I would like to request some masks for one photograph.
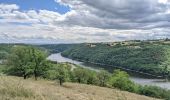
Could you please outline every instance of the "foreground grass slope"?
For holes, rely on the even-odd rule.
[[[142,96],[135,94],[127,92],[121,91],[114,89],[105,88],[101,87],[86,85],[82,84],[70,83],[65,83],[62,87],[57,84],[57,82],[53,81],[41,80],[35,81],[31,79],[27,80],[23,80],[22,78],[9,76],[0,76],[0,100],[155,100],[157,99],[146,97],[147,96]]]

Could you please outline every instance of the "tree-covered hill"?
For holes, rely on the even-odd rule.
[[[9,53],[11,48],[12,48],[13,45],[11,44],[0,44],[0,60],[3,59],[5,59],[8,54]]]
[[[156,41],[126,41],[122,42],[104,43],[82,44],[64,51],[62,54],[63,56],[68,57],[73,59],[82,60],[88,62],[100,63],[102,64],[109,65],[113,66],[126,68],[134,70],[148,73],[158,75],[165,76],[163,75],[168,74],[168,66],[170,62],[168,58],[170,57],[170,48],[169,41],[164,40],[158,40]]]

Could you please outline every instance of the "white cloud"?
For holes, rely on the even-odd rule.
[[[0,9],[5,12],[11,12],[13,10],[18,10],[19,8],[19,6],[15,4],[0,4]]]
[[[164,4],[168,3],[168,0],[158,0],[159,3],[163,3]]]
[[[62,5],[70,6],[72,10],[64,14],[61,14],[57,12],[45,10],[41,10],[35,11],[37,10],[20,11],[19,6],[12,4],[11,5],[5,4],[0,4],[0,39],[2,40],[6,39],[7,40],[11,40],[19,42],[24,41],[28,42],[30,40],[34,42],[40,41],[51,42],[81,42],[114,41],[122,40],[141,39],[149,39],[164,37],[170,37],[170,15],[169,11],[170,5],[170,1],[166,0],[108,0],[106,3],[106,0],[55,0]]]

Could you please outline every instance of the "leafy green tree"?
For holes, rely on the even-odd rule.
[[[115,70],[112,75],[109,82],[112,86],[118,88],[122,90],[126,90],[131,92],[135,92],[135,85],[129,78],[129,76],[126,72],[118,70]]]
[[[96,85],[98,84],[97,73],[97,72],[90,70],[89,69],[88,74],[87,84],[91,84]]]
[[[170,68],[169,64],[170,62],[166,62],[168,61],[164,62],[163,62],[161,66],[162,68],[162,75],[166,82],[167,80],[168,82],[168,76],[169,78],[170,71],[169,66]]]
[[[54,71],[56,71],[55,76],[57,80],[58,78],[60,85],[64,85],[62,84],[67,81],[68,79],[69,81],[69,71],[66,66],[60,65],[57,67],[56,66],[56,70]]]
[[[164,56],[165,56],[166,60],[165,58],[165,62],[164,60],[161,65],[163,77],[164,77],[165,81],[168,81],[168,77],[170,77],[170,49],[167,49]]]
[[[8,54],[8,53],[4,51],[0,51],[0,59],[6,59],[6,58]]]
[[[23,78],[26,79],[28,75],[32,73],[33,70],[32,69],[31,64],[32,66],[30,55],[30,49],[27,48],[29,47],[22,46],[18,46],[13,48],[12,47],[12,52],[8,58],[8,64],[12,66],[12,68],[10,70],[10,74],[12,74],[21,76],[25,77]]]
[[[13,66],[10,69],[10,74],[19,75],[19,76],[23,76],[25,80],[29,75],[34,75],[36,80],[38,76],[43,74],[46,69],[47,69],[49,64],[48,63],[46,60],[46,57],[44,52],[40,50],[30,46],[15,46],[14,48],[13,46],[11,53],[8,58],[8,65]]]
[[[44,74],[44,70],[45,71],[48,69],[49,65],[49,63],[46,59],[47,55],[42,51],[38,49],[34,48],[31,48],[32,54],[31,53],[32,57],[31,56],[32,63],[33,73],[36,81],[37,79],[37,77]]]
[[[110,75],[108,71],[102,70],[97,74],[98,82],[99,80],[99,85],[105,87],[103,86],[107,86],[107,84],[110,78]]]
[[[79,83],[87,83],[88,77],[88,71],[86,69],[78,67],[79,68],[75,68],[73,71],[73,76],[75,81]]]
[[[56,78],[56,70],[54,69],[50,69],[48,70],[47,70],[43,76],[43,78],[51,80],[55,80]]]

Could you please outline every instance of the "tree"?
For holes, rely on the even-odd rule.
[[[170,49],[169,47],[166,51],[164,57],[165,55],[165,59],[164,63],[163,61],[161,65],[163,77],[164,77],[165,81],[168,81],[168,77],[170,76]]]
[[[3,51],[1,51],[0,54],[0,59],[6,59],[6,56],[9,54],[7,52]]]
[[[164,73],[162,73],[165,80],[166,81],[168,81],[168,77],[170,73],[169,70],[169,64],[170,62],[165,62],[163,63],[162,64],[162,72]]]
[[[118,70],[115,70],[112,75],[109,82],[112,86],[118,88],[122,90],[126,90],[132,92],[136,91],[135,90],[135,85],[129,78],[129,76],[126,72]]]
[[[8,58],[8,64],[12,66],[12,68],[10,70],[10,74],[14,74],[17,75],[25,77],[23,78],[26,79],[28,75],[32,73],[31,63],[30,54],[30,49],[27,48],[29,47],[22,46],[18,46],[13,48],[12,47],[12,52]]]
[[[47,69],[49,66],[48,61],[46,59],[47,55],[42,51],[38,49],[34,48],[31,48],[32,54],[32,61],[33,73],[36,81],[37,79],[37,77],[43,74],[46,69],[47,71]]]
[[[98,84],[97,76],[97,72],[90,70],[88,70],[88,75],[87,84],[91,84],[96,85]]]
[[[73,76],[76,82],[81,83],[87,83],[88,77],[88,71],[86,69],[79,67],[77,69],[76,67],[73,71]]]
[[[25,77],[23,78],[25,79],[30,75],[34,74],[36,81],[37,79],[37,77],[43,73],[47,68],[48,66],[48,62],[46,61],[46,57],[44,52],[40,50],[30,46],[14,46],[12,49],[12,53],[9,55],[8,60],[8,64],[13,67],[10,69],[10,73],[16,75]]]
[[[99,81],[99,85],[105,87],[103,86],[107,86],[107,82],[109,81],[110,75],[108,71],[102,70],[98,73],[98,75],[97,76]]]
[[[60,65],[57,67],[56,66],[56,71],[55,76],[56,74],[56,79],[58,79],[61,86],[62,85],[63,85],[64,82],[68,80],[69,76],[69,70],[65,67],[67,66],[63,66],[62,64]]]

